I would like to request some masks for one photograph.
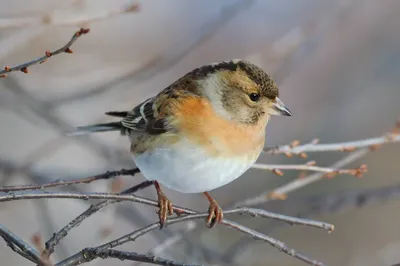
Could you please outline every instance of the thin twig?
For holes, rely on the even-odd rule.
[[[38,252],[30,245],[17,236],[4,226],[5,225],[0,224],[0,237],[2,237],[7,243],[13,251],[14,251],[25,258],[41,266],[48,266],[50,263],[42,258]]]
[[[5,78],[9,72],[17,71],[21,71],[25,73],[28,73],[28,67],[32,66],[32,65],[44,63],[48,59],[51,57],[61,53],[73,53],[71,49],[70,48],[75,41],[81,36],[88,33],[91,30],[82,28],[80,30],[74,33],[74,34],[68,43],[62,47],[52,52],[48,51],[45,51],[45,55],[36,59],[30,61],[13,67],[7,66],[4,67],[4,70],[0,70],[0,78]]]
[[[263,152],[270,154],[284,154],[288,156],[294,155],[298,155],[303,156],[308,152],[317,152],[340,151],[348,151],[346,152],[354,151],[361,148],[370,148],[375,149],[379,146],[385,144],[395,142],[400,142],[400,134],[394,133],[390,133],[380,137],[371,138],[367,139],[348,142],[327,144],[318,144],[318,138],[312,141],[301,146],[299,141],[295,141],[291,144],[277,147],[273,148],[266,148]]]
[[[102,248],[86,248],[79,253],[79,256],[69,259],[63,261],[55,265],[58,266],[68,266],[82,264],[93,260],[99,258],[105,259],[108,258],[116,258],[122,260],[127,260],[139,262],[144,262],[157,265],[172,266],[202,266],[195,264],[187,264],[173,261],[151,255],[142,254],[134,252],[129,252],[112,249]]]
[[[300,170],[320,172],[324,173],[328,173],[330,177],[337,174],[347,174],[355,176],[360,177],[367,171],[366,165],[362,165],[358,168],[352,169],[341,169],[329,167],[324,167],[314,166],[315,162],[311,161],[306,164],[292,165],[282,165],[264,164],[260,164],[256,163],[252,165],[252,168],[258,169],[269,170],[280,176],[284,173],[280,170]]]
[[[86,219],[93,214],[107,206],[107,205],[119,202],[118,200],[105,200],[92,205],[85,211],[79,215],[60,230],[56,233],[54,233],[52,237],[45,243],[45,249],[42,254],[44,257],[49,258],[52,253],[54,252],[54,248],[61,240],[67,236],[69,231],[78,226],[82,221]],[[120,194],[130,194],[134,193],[151,185],[153,183],[150,181],[145,181],[137,185],[127,189],[121,192]]]
[[[57,180],[49,183],[43,184],[18,185],[14,186],[4,186],[0,187],[0,192],[20,191],[25,190],[40,190],[46,188],[60,186],[64,186],[85,183],[90,183],[95,181],[100,180],[110,179],[118,176],[129,175],[133,176],[141,171],[137,168],[132,169],[123,169],[116,171],[109,171],[105,173],[89,177],[73,180]]]

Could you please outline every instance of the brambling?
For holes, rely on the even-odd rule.
[[[155,96],[148,99],[131,110],[107,112],[107,115],[123,118],[117,122],[78,127],[76,134],[85,133],[111,131],[116,130],[129,137],[131,144],[130,150],[134,161],[146,179],[153,181],[158,197],[159,211],[158,213],[161,225],[165,223],[167,216],[173,213],[172,204],[162,191],[160,184],[183,193],[203,193],[209,201],[209,214],[205,222],[210,228],[223,219],[223,211],[208,192],[232,182],[250,168],[259,156],[264,146],[265,138],[265,129],[271,115],[291,116],[292,114],[279,98],[278,87],[271,77],[259,67],[247,61],[241,60],[233,60],[203,66],[188,73]]]

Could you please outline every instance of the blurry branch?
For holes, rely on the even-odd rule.
[[[73,180],[63,181],[65,180],[56,180],[56,181],[44,184],[19,185],[15,186],[4,186],[0,187],[0,192],[18,191],[25,190],[40,190],[45,188],[70,185],[85,183],[90,183],[99,180],[103,180],[113,178],[118,176],[127,175],[131,175],[133,176],[141,171],[137,168],[132,169],[123,169],[116,171],[109,171],[105,173],[89,177]]]
[[[290,215],[297,217],[308,217],[330,213],[330,214],[342,211],[346,209],[355,208],[361,208],[367,205],[386,200],[398,197],[400,197],[400,184],[396,184],[383,187],[366,190],[354,190],[332,193],[328,195],[319,195],[290,198],[287,200],[280,203],[278,207],[280,209],[287,209],[296,210]],[[236,257],[240,256],[241,252],[245,252],[247,247],[250,245],[252,240],[243,237],[226,250],[222,256],[221,260],[226,263],[232,263]],[[276,223],[272,224],[263,224],[259,230],[266,231],[271,231],[276,228],[282,226],[282,223]],[[155,254],[159,254],[162,252],[154,253]]]
[[[3,81],[4,89],[16,95],[16,102],[13,104],[18,105],[20,110],[25,108],[30,114],[34,114],[49,125],[53,127],[54,130],[64,135],[66,131],[70,131],[72,126],[54,112],[50,111],[49,105],[44,101],[36,98],[30,93],[26,91],[17,83],[13,77],[9,77]],[[121,153],[119,150],[111,149],[101,141],[97,141],[95,137],[82,137],[73,139],[81,144],[81,145],[89,148],[97,154],[105,158],[109,161],[113,158],[118,158],[118,162],[121,164],[125,163],[130,165],[132,161]]]
[[[127,195],[127,193],[120,194],[118,193],[101,193],[95,192],[91,193],[69,192],[59,192],[37,191],[29,191],[23,192],[10,192],[0,195],[0,202],[20,200],[50,198],[65,199],[67,198],[72,199],[103,199],[123,201],[130,201],[156,207],[158,207],[158,202],[145,198],[133,195]],[[271,219],[275,219],[292,224],[297,224],[311,226],[331,231],[335,230],[333,225],[321,222],[308,220],[286,216],[269,212],[263,210],[244,207],[225,210],[223,214],[232,214],[237,213],[242,214],[244,213],[253,216],[258,216]],[[180,214],[194,214],[197,212],[186,208],[174,206],[174,211]]]
[[[400,142],[400,135],[396,132],[392,132],[383,136],[367,139],[355,141],[339,143],[325,144],[318,144],[319,140],[316,139],[309,143],[302,145],[301,146],[299,141],[294,141],[289,145],[280,146],[275,148],[268,148],[263,151],[269,154],[284,154],[289,157],[293,155],[298,155],[303,158],[307,157],[306,152],[321,152],[336,151],[349,152],[354,151],[361,148],[370,148],[371,150],[375,150],[384,144],[396,142]]]
[[[77,16],[75,11],[74,17],[68,19],[62,18],[63,19],[58,19],[53,15],[50,13],[39,16],[33,16],[29,17],[27,16],[20,18],[4,18],[0,19],[0,29],[12,29],[25,27],[46,26],[86,26],[92,22],[110,18],[121,14],[135,12],[139,10],[139,4],[131,4],[117,10],[105,10],[104,12],[96,14],[89,16],[85,15]]]
[[[21,239],[16,235],[9,230],[4,226],[0,223],[0,237],[2,237],[10,248],[15,252],[27,259],[41,266],[49,266],[50,264],[48,261],[44,260],[38,252],[30,245]]]
[[[99,258],[104,259],[111,258],[115,258],[119,259],[123,261],[126,260],[139,262],[143,262],[151,264],[159,265],[178,266],[199,266],[201,265],[190,264],[186,264],[173,261],[150,255],[135,253],[137,252],[129,252],[116,250],[112,249],[102,248],[86,248],[79,253],[79,256],[64,261],[55,265],[60,266],[65,266],[82,264],[93,260]]]
[[[194,49],[207,41],[224,26],[238,15],[245,11],[252,6],[255,1],[253,0],[239,0],[235,1],[230,1],[230,4],[224,5],[215,17],[210,19],[197,30],[194,37],[185,37],[182,39],[177,40],[176,44],[172,46],[167,55],[157,55],[141,68],[133,70],[129,73],[121,77],[119,77],[105,84],[62,98],[52,98],[47,102],[52,106],[57,106],[75,101],[80,101],[116,90],[120,92],[124,90],[131,90],[132,87],[140,83],[147,81],[162,72],[170,69],[179,62]],[[129,82],[129,86],[117,86],[126,82]]]
[[[3,67],[5,69],[0,71],[0,78],[5,78],[9,72],[17,71],[21,71],[25,73],[28,73],[28,67],[36,64],[40,64],[44,63],[47,59],[58,54],[63,53],[73,53],[71,49],[70,48],[75,41],[81,36],[88,33],[91,30],[82,28],[80,30],[75,33],[74,34],[68,43],[62,47],[52,52],[48,51],[45,51],[45,55],[36,59],[30,61],[13,67],[7,66]]]

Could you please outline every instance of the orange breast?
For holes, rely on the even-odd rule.
[[[188,97],[181,102],[181,104],[177,105],[173,108],[174,117],[176,118],[176,125],[182,134],[207,150],[211,155],[240,157],[244,155],[258,155],[261,151],[264,145],[265,137],[265,126],[267,121],[261,121],[255,125],[250,125],[238,124],[224,118],[215,113],[209,101],[195,97]]]

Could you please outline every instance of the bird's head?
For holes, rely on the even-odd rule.
[[[267,121],[271,115],[277,115],[290,116],[292,115],[290,111],[279,98],[279,91],[277,85],[267,73],[259,67],[245,60],[233,60],[231,61],[218,63],[204,66],[196,70],[197,82],[204,92],[205,96],[209,99],[216,112],[227,119],[231,119],[243,124],[255,124],[261,121]]]

